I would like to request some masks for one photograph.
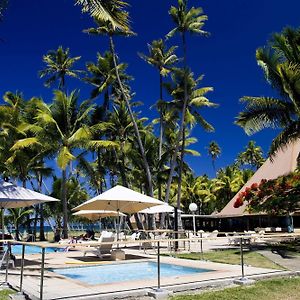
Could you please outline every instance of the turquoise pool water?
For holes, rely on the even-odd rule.
[[[25,246],[25,255],[30,254],[36,254],[41,253],[41,248],[36,246]],[[15,255],[21,255],[22,253],[22,245],[12,245],[12,253]],[[57,251],[55,250],[61,251],[61,249],[54,248],[48,247],[50,248],[45,248],[46,253],[52,253]]]
[[[132,281],[137,280],[153,279],[157,278],[157,264],[154,262],[140,262],[136,263],[114,264],[109,265],[93,266],[57,269],[52,269],[50,270],[64,276],[90,284],[97,284]],[[200,269],[168,264],[161,264],[161,277],[174,277],[183,275],[194,274],[212,271],[208,269]]]

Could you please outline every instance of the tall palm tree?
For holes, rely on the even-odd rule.
[[[265,128],[277,128],[282,131],[273,139],[269,152],[272,157],[278,150],[286,147],[288,143],[292,142],[300,138],[300,92],[299,88],[300,78],[300,71],[299,67],[300,61],[300,49],[299,45],[300,35],[300,29],[285,28],[281,33],[275,33],[266,47],[257,49],[256,54],[257,61],[264,73],[266,80],[276,92],[278,92],[279,98],[271,97],[244,97],[240,100],[247,104],[245,110],[238,115],[236,124],[244,128],[245,132],[250,135]]]
[[[216,141],[212,141],[209,143],[208,150],[208,154],[211,158],[212,160],[212,164],[214,171],[216,171],[215,164],[215,160],[219,157],[221,153],[221,149],[217,142]]]
[[[70,57],[70,52],[69,48],[64,49],[61,45],[57,50],[50,50],[47,54],[43,56],[43,61],[46,65],[45,69],[40,71],[39,74],[40,78],[48,77],[45,83],[45,87],[49,87],[53,84],[58,81],[58,89],[65,89],[65,84],[66,76],[72,77],[74,78],[78,78],[78,75],[83,71],[73,69],[74,64],[81,58],[80,56],[74,57]]]
[[[139,53],[139,56],[149,64],[153,66],[158,69],[159,75],[159,100],[157,106],[159,110],[160,116],[160,129],[159,144],[158,157],[160,161],[162,154],[163,132],[163,106],[164,108],[163,101],[163,77],[166,77],[171,72],[173,67],[179,61],[175,53],[177,46],[173,46],[168,49],[162,39],[158,40],[154,40],[151,44],[148,44],[148,48],[149,54],[148,56],[142,53]]]
[[[113,36],[117,34],[120,35],[131,35],[133,34],[129,27],[124,27],[120,29],[116,29],[114,25],[108,20],[100,19],[95,19],[96,25],[97,23],[97,28],[93,28],[86,30],[87,33],[94,34],[104,34],[108,36],[109,40],[110,50],[113,56],[113,60],[115,68],[117,80],[119,84],[120,91],[123,99],[126,103],[133,125],[143,163],[146,175],[148,187],[148,192],[150,196],[153,196],[153,186],[151,173],[149,165],[146,156],[144,147],[142,141],[138,126],[130,102],[130,96],[124,87],[119,72],[118,67],[117,57],[115,49],[114,41]],[[111,7],[112,11],[116,8],[112,5]],[[128,20],[128,16],[126,13],[127,18]]]
[[[99,52],[97,55],[97,62],[95,63],[90,62],[86,64],[86,66],[89,76],[84,78],[83,80],[88,83],[92,85],[94,88],[91,93],[91,98],[94,99],[104,92],[104,96],[103,104],[100,109],[99,114],[99,121],[105,120],[107,111],[109,108],[109,103],[112,96],[118,88],[118,84],[116,76],[116,72],[113,60],[112,52],[106,51],[102,56]],[[125,73],[127,66],[127,64],[122,63],[117,66],[121,79],[124,84],[128,81],[133,78]]]
[[[186,137],[186,130],[189,125],[190,131],[197,123],[206,131],[210,132],[214,130],[213,126],[206,121],[201,115],[199,110],[204,107],[217,107],[215,103],[210,102],[206,95],[208,92],[213,91],[213,87],[203,87],[199,88],[198,86],[204,76],[201,76],[196,79],[194,78],[194,74],[190,71],[178,69],[173,72],[172,77],[173,82],[165,86],[166,87],[174,99],[170,104],[173,107],[180,113],[185,106],[185,117],[183,125],[182,123],[183,129],[179,146],[176,144],[178,140],[175,143],[176,147],[173,156],[177,155],[179,147],[181,157],[178,172],[179,177],[178,184],[178,207],[180,207],[181,188],[182,168],[184,160]],[[173,157],[170,164],[170,172],[167,184],[166,193],[166,202],[168,199],[169,193],[176,162]],[[187,103],[183,102],[185,92],[187,95]]]
[[[68,230],[67,226],[68,218],[67,192],[66,188],[67,176],[66,170],[68,165],[76,158],[72,152],[77,148],[87,148],[98,145],[98,141],[91,141],[92,129],[87,123],[90,114],[94,108],[88,101],[83,101],[79,107],[78,102],[78,94],[75,90],[69,95],[60,90],[54,91],[54,98],[53,103],[48,106],[44,102],[40,105],[37,117],[37,125],[39,128],[37,131],[37,135],[41,143],[45,138],[51,143],[53,148],[57,151],[57,165],[62,171],[61,195],[63,207],[63,216],[64,220],[63,229],[63,234],[66,239],[68,236]]]
[[[180,128],[178,138],[176,145],[176,152],[180,151],[179,150],[181,140],[184,140],[184,131],[185,118],[187,107],[188,102],[187,79],[188,70],[187,69],[187,53],[186,34],[189,32],[193,34],[208,35],[208,33],[202,29],[207,19],[207,15],[203,14],[202,8],[197,8],[193,7],[190,9],[188,9],[187,4],[187,0],[178,0],[178,7],[173,6],[170,8],[169,13],[176,27],[169,32],[166,37],[169,38],[173,36],[177,33],[179,33],[181,37],[182,41],[184,65],[184,91],[183,104],[182,108],[181,117]],[[172,177],[175,168],[175,164],[174,164],[177,154],[174,154],[172,161],[170,172]],[[169,192],[167,187],[166,197],[165,201],[168,202]],[[169,179],[169,186],[171,184]],[[180,191],[180,184],[178,188]],[[181,145],[184,147],[184,144]],[[180,198],[180,192],[179,195]]]
[[[254,141],[249,141],[248,145],[245,147],[245,151],[242,152],[238,154],[237,161],[238,165],[249,165],[255,169],[256,170],[264,163],[263,152],[261,147],[256,145]]]
[[[8,3],[10,1],[6,0],[0,0],[0,21],[2,20],[4,11],[7,9]]]
[[[123,0],[75,0],[75,5],[81,5],[83,13],[88,13],[94,18],[110,22],[114,29],[116,28],[122,30],[126,30],[129,28],[129,24],[128,13],[124,9],[129,5]]]

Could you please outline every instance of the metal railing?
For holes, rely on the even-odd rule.
[[[108,245],[113,244],[110,242],[99,242],[95,241],[80,243],[65,244],[57,243],[26,242],[11,240],[0,240],[0,243],[6,243],[8,247],[15,244],[22,245],[20,272],[19,291],[23,293],[24,271],[24,267],[26,246],[35,246],[41,248],[40,281],[39,294],[39,299],[42,300],[44,292],[44,282],[45,260],[46,253],[45,249],[50,247],[52,248],[79,247],[98,246],[107,244]],[[200,232],[200,237],[171,239],[167,238],[161,239],[149,239],[130,241],[121,241],[122,245],[135,245],[138,243],[153,243],[157,244],[157,291],[161,291],[161,271],[160,267],[161,263],[161,243],[177,243],[182,242],[184,243],[199,242],[201,257],[203,261],[203,243],[206,241],[224,239],[224,237],[202,237],[202,232]],[[259,237],[265,241],[276,238],[284,239],[287,238],[299,238],[300,234],[292,234],[290,233],[282,234],[271,233],[263,236],[259,234],[252,234],[251,237]],[[241,275],[241,279],[245,279],[244,258],[244,248],[245,244],[244,241],[249,239],[249,235],[243,234],[239,235],[240,245],[240,255]],[[7,255],[6,259],[5,282],[8,283],[9,267],[9,255]],[[120,241],[114,241],[114,245],[120,244]]]

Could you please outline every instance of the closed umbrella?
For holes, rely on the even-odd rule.
[[[34,204],[47,202],[58,201],[59,200],[49,196],[44,195],[40,193],[32,191],[32,190],[17,186],[11,183],[2,181],[0,183],[0,206],[1,210],[2,232],[2,239],[4,239],[4,217],[3,210],[9,208],[18,208],[23,207],[30,206]]]

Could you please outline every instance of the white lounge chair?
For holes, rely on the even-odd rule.
[[[101,236],[100,241],[99,239],[100,244],[96,246],[92,246],[88,247],[84,250],[84,255],[85,257],[87,253],[91,253],[101,258],[106,254],[111,254],[112,247],[115,240],[115,237],[113,236],[109,237]]]

